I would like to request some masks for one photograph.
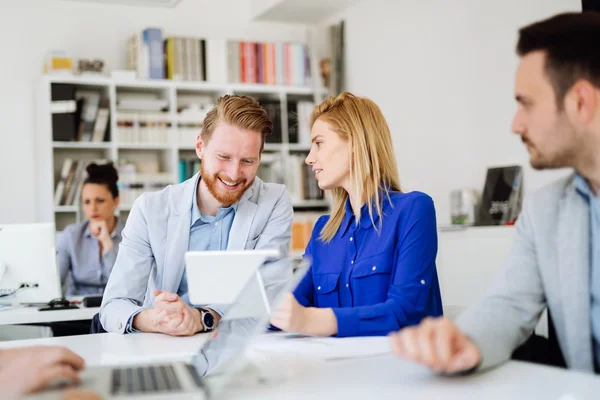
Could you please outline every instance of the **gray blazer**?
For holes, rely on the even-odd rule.
[[[157,289],[177,293],[184,271],[184,254],[188,249],[192,204],[196,175],[183,183],[169,186],[159,192],[142,194],[135,202],[122,234],[122,240],[117,258],[106,287],[100,313],[101,323],[106,331],[123,333],[130,316],[139,310],[152,307],[154,301],[153,290]],[[240,199],[230,232],[228,250],[259,249],[278,249],[283,256],[289,251],[293,213],[291,200],[284,185],[263,182],[257,177],[255,182]],[[290,265],[281,260],[264,266],[262,271],[267,293],[271,297],[291,276]]]
[[[492,367],[510,358],[513,350],[521,344],[531,335],[545,307],[551,311],[557,337],[568,367],[576,370],[594,372],[590,310],[590,262],[589,211],[587,202],[575,191],[573,174],[536,192],[525,201],[522,213],[516,224],[517,234],[504,269],[487,295],[482,302],[465,310],[456,320],[461,329],[479,345],[483,358],[480,368]]]

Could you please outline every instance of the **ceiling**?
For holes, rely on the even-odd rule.
[[[137,6],[152,7],[173,8],[183,0],[70,0],[75,1],[91,3],[102,3],[117,4]]]

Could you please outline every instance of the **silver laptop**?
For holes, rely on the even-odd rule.
[[[254,310],[253,316],[247,317],[244,310],[246,303],[256,304],[264,298],[264,289],[259,289],[262,283],[259,271],[252,275],[218,325],[216,337],[207,341],[194,356],[191,363],[177,362],[170,363],[165,362],[117,367],[103,367],[89,368],[81,373],[81,383],[76,387],[88,390],[94,390],[105,399],[164,399],[175,398],[214,399],[249,362],[244,354],[250,343],[259,335],[265,332],[269,325],[270,314],[269,310],[279,302],[284,294],[293,290],[305,275],[310,264],[307,260],[301,262],[291,279],[280,288],[272,304],[265,304],[261,311]],[[57,398],[58,391],[66,389],[54,387],[28,398],[43,399]],[[285,258],[277,262],[286,262],[292,270],[292,258]]]

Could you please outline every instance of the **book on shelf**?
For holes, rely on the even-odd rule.
[[[142,31],[135,34],[130,37],[127,42],[127,68],[135,70],[139,79],[165,79],[164,68],[163,34],[161,28],[147,28]]]
[[[209,111],[214,105],[213,101],[201,104],[194,103],[178,108],[177,122],[178,142],[180,147],[193,148],[195,145],[198,134],[200,133],[202,128],[204,119]]]
[[[129,206],[133,204],[137,198],[145,192],[153,192],[162,190],[168,185],[174,183],[172,174],[164,172],[148,173],[129,172],[129,173],[121,172],[125,170],[120,167],[119,170],[119,178],[120,202],[125,206]]]
[[[230,40],[197,38],[173,36],[168,36],[163,42],[164,64],[164,74],[167,79],[187,81],[207,81],[215,83],[250,83],[297,86],[306,86],[310,84],[310,72],[307,46],[300,43],[234,41]]]
[[[288,106],[288,113],[293,116],[296,122],[295,126],[297,130],[296,141],[292,141],[290,137],[290,143],[296,143],[308,146],[311,144],[310,135],[310,117],[315,105],[313,102],[307,101],[300,101],[296,102],[291,102]]]
[[[108,98],[104,96],[98,91],[87,90],[78,92],[76,85],[70,84],[61,84],[53,83],[51,87],[52,101],[51,109],[52,113],[52,131],[53,141],[104,142],[107,136],[110,115]]]
[[[197,159],[183,159],[179,161],[179,182],[181,183],[190,178],[194,176],[200,170],[200,166],[201,160]]]
[[[282,119],[281,104],[278,99],[265,98],[263,99],[258,99],[258,101],[265,110],[268,116],[273,124],[273,129],[272,134],[266,137],[266,143],[282,143],[283,138],[282,133]]]
[[[105,141],[108,128],[109,124],[109,115],[110,117],[109,101],[106,97],[100,99],[98,110],[96,115],[93,129],[91,138],[92,142],[101,142]]]
[[[80,116],[77,137],[77,141],[84,142],[90,142],[92,139],[95,123],[100,101],[100,93],[95,92],[83,93],[79,99],[80,109]]]
[[[295,214],[292,226],[292,234],[290,246],[290,251],[297,252],[304,252],[310,239],[316,222],[323,213],[307,212],[300,212]]]
[[[227,42],[227,59],[229,83],[248,83],[271,84],[295,86],[305,86],[310,85],[310,79],[309,56],[307,46],[299,43],[268,42],[231,41]]]
[[[69,158],[65,158],[63,162],[62,168],[56,184],[54,196],[54,206],[69,206],[79,204],[79,200],[83,183],[86,177],[86,168],[90,163],[94,162],[98,164],[102,164],[106,163],[106,159],[92,160],[78,160]]]
[[[325,198],[324,191],[319,188],[318,183],[312,171],[312,167],[304,163],[304,157],[299,155],[289,155],[288,164],[286,167],[286,184],[294,202],[301,202],[307,200],[324,200]]]
[[[76,89],[75,85],[69,84],[52,83],[51,88],[51,102],[52,124],[52,131],[53,141],[71,141],[75,139],[76,134],[77,118]]]
[[[258,177],[265,182],[278,183],[285,184],[285,176],[283,170],[283,161],[280,155],[276,153],[268,153],[266,152],[262,154],[261,159],[257,172]]]
[[[164,44],[164,57],[165,61],[164,66],[166,78],[172,80],[195,81],[207,81],[207,44],[205,39],[195,38],[170,36],[165,39]],[[216,45],[211,48],[217,49]]]
[[[169,143],[169,134],[172,124],[168,117],[168,113],[164,112],[128,111],[117,111],[117,129],[116,140],[118,143],[125,144],[139,145],[144,144],[163,144],[165,145]]]

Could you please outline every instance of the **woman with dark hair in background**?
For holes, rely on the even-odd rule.
[[[83,211],[86,217],[86,222],[67,226],[62,233],[58,241],[58,262],[63,286],[71,273],[71,281],[66,291],[66,296],[79,295],[102,295],[117,256],[122,230],[125,224],[114,215],[119,203],[119,196],[117,184],[118,175],[112,163],[100,165],[93,163],[86,167],[87,176],[82,187],[81,198]]]

